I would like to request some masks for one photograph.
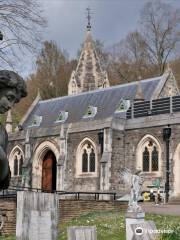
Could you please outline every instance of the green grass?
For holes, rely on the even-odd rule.
[[[16,240],[16,237],[14,236],[10,236],[6,237],[0,236],[0,240]]]
[[[125,240],[125,223],[124,212],[119,213],[109,212],[93,212],[95,213],[90,213],[74,219],[70,221],[67,223],[61,224],[60,229],[60,236],[57,240],[67,240],[67,227],[72,226],[96,226],[97,230],[97,239],[100,240]],[[157,229],[168,229],[173,230],[175,231],[171,234],[164,234],[160,236],[159,240],[179,240],[180,238],[180,215],[179,217],[173,216],[166,216],[151,214],[146,214],[146,220],[151,220],[155,222]],[[0,237],[0,240],[15,240],[15,237],[11,236],[12,237]]]
[[[67,240],[67,227],[70,226],[96,226],[97,230],[97,239],[100,240],[108,240],[125,239],[124,222],[123,224],[124,218],[122,214],[121,214],[109,212],[102,212],[100,213],[91,213],[80,217],[76,219],[74,219],[66,224],[62,224],[60,228],[60,236],[59,240]]]
[[[100,240],[125,240],[125,222],[124,213],[100,212],[102,213],[94,212],[96,213],[91,213],[72,220],[66,224],[62,224],[60,228],[60,236],[58,240],[67,240],[67,227],[72,226],[96,226],[97,230],[97,239]],[[180,217],[170,216],[166,216],[151,214],[146,214],[146,220],[151,220],[155,222],[157,229],[171,229],[175,231],[171,234],[164,234],[160,236],[159,240],[179,240],[180,238]]]

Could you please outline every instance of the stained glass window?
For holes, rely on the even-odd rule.
[[[148,172],[150,170],[149,167],[149,161],[150,163],[149,158],[150,158],[148,149],[146,146],[145,149],[143,153],[143,170],[144,172]]]
[[[154,145],[154,148],[152,152],[152,171],[158,171],[158,152],[156,147]]]

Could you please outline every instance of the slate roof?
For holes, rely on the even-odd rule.
[[[113,87],[81,93],[80,94],[62,97],[51,99],[49,100],[39,101],[23,124],[23,128],[27,128],[31,123],[34,115],[42,116],[42,121],[40,127],[46,127],[55,126],[62,123],[55,123],[59,112],[62,111],[68,111],[68,118],[64,123],[72,123],[76,122],[87,121],[87,124],[93,120],[97,120],[104,119],[115,116],[115,112],[118,106],[121,99],[134,99],[136,94],[138,85],[137,82],[133,82],[126,84],[118,85]],[[141,83],[142,92],[145,100],[150,100],[157,88],[161,83],[164,78],[164,74],[163,76],[145,80],[142,80]],[[92,106],[97,107],[97,114],[92,118],[84,119],[83,117],[86,111],[88,106]]]

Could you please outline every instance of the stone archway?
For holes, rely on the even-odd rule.
[[[176,196],[180,196],[180,143],[179,143],[175,151],[173,161],[174,159],[174,165],[173,170],[174,180],[173,184],[174,182],[174,190],[173,195]]]
[[[52,162],[51,160],[52,166],[54,166],[53,162],[57,161],[59,158],[59,150],[56,145],[49,141],[44,141],[46,142],[42,142],[36,149],[33,157],[32,172],[32,187],[41,189],[42,187],[42,180],[43,168],[43,164],[45,159],[48,159],[48,152],[50,153],[51,151],[52,158]],[[55,178],[53,176],[53,180],[54,179],[56,178],[56,183],[53,183],[53,188],[58,185],[58,180],[57,176],[58,174],[56,169],[55,174],[56,174]],[[44,167],[51,167],[47,165],[50,164],[50,159],[48,164],[48,162],[47,161]],[[49,170],[50,172],[50,169]]]
[[[45,191],[50,191],[56,190],[56,158],[54,154],[51,150],[48,150],[43,159],[42,164],[42,190]]]

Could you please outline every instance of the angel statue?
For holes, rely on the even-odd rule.
[[[131,188],[130,193],[130,197],[128,205],[128,212],[142,212],[142,210],[140,206],[138,204],[138,196],[139,198],[141,188],[143,183],[143,179],[141,175],[140,177],[139,175],[141,171],[142,170],[137,170],[135,174],[132,174],[130,170],[126,168],[123,168],[120,173],[121,178],[123,179],[124,183],[128,184]]]

